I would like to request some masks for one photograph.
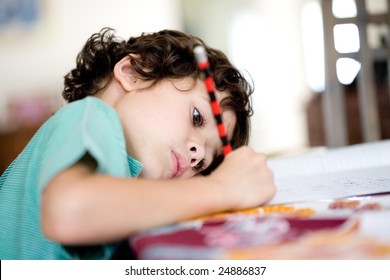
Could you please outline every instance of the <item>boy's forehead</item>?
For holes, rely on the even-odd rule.
[[[209,103],[210,101],[210,94],[208,93],[203,81],[198,80],[196,86],[197,86],[202,97],[206,99]],[[231,94],[230,92],[226,90],[224,91],[215,90],[215,94],[217,99],[219,103],[226,97],[230,96]],[[222,107],[221,109],[223,109]]]

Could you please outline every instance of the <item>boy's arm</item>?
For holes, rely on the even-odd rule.
[[[54,177],[45,190],[42,200],[42,228],[45,235],[49,238],[65,245],[91,244],[111,242],[125,238],[135,232],[215,212],[256,206],[266,202],[274,196],[275,190],[272,179],[272,173],[266,166],[264,156],[255,153],[248,148],[231,153],[214,173],[206,177],[195,177],[190,179],[150,180],[138,178],[117,178],[93,173],[93,169],[88,165],[80,163]]]

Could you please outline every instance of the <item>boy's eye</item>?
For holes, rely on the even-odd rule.
[[[205,122],[204,118],[201,114],[197,108],[195,108],[193,112],[193,125],[196,127],[201,127],[203,126]]]

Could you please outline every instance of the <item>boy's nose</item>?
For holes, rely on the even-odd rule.
[[[202,146],[198,144],[193,142],[194,143],[191,143],[189,147],[190,153],[190,157],[191,161],[190,162],[190,166],[193,167],[197,166],[199,162],[203,160],[205,156],[205,150]]]

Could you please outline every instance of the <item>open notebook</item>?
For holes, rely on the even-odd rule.
[[[269,204],[280,204],[309,201],[318,200],[323,200],[386,192],[390,192],[390,140],[375,142],[354,145],[340,148],[316,150],[303,155],[273,158],[269,159],[269,167],[273,170],[277,187],[277,194]]]

